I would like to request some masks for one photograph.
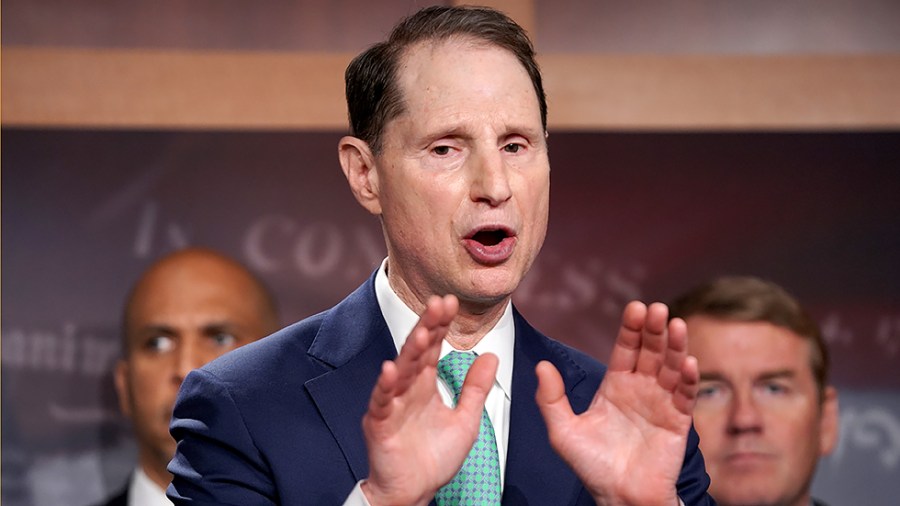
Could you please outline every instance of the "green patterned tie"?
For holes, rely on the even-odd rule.
[[[501,498],[499,456],[494,431],[486,411],[482,410],[481,424],[478,437],[460,470],[454,478],[437,492],[435,499],[438,506],[452,506],[499,505]],[[457,404],[465,376],[475,359],[475,354],[452,351],[438,362],[438,374],[449,386],[453,394],[453,404]]]

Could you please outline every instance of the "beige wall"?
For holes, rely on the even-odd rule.
[[[647,2],[516,0],[485,2],[506,10],[530,30],[536,41],[550,103],[550,128],[582,130],[766,130],[897,129],[900,117],[900,4],[887,0],[723,1]],[[273,2],[249,13],[244,2],[148,0],[114,3],[97,1],[7,0],[3,3],[2,120],[5,126],[66,127],[343,130],[346,125],[341,75],[352,54],[383,36],[394,20],[422,3],[404,0],[382,2],[309,0]]]

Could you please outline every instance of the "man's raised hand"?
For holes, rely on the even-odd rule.
[[[439,488],[451,480],[460,468],[478,435],[480,420],[486,397],[493,383],[497,366],[497,358],[489,353],[479,356],[468,371],[456,409],[444,405],[436,387],[437,367],[442,342],[459,308],[457,297],[450,295],[442,298],[434,296],[427,301],[426,308],[395,360],[385,362],[371,397],[368,410],[363,419],[363,428],[369,456],[370,477],[362,484],[363,492],[372,506],[387,504],[427,504]]]
[[[668,308],[658,302],[648,307],[635,300],[626,307],[617,339],[610,358],[608,370],[589,408],[579,416],[574,414],[565,393],[565,386],[557,370],[547,361],[536,366],[539,383],[536,399],[546,422],[552,446],[575,472],[599,504],[658,505],[677,506],[676,484],[682,464],[699,382],[697,360],[687,355],[687,333],[685,323],[678,318],[668,322]]]

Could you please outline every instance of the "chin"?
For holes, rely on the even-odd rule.
[[[494,284],[512,284],[517,285],[520,280],[524,277],[526,271],[521,261],[514,258],[510,258],[505,262],[494,265],[488,265],[478,264],[471,274],[473,278],[487,281]]]
[[[747,491],[727,485],[722,488],[722,492],[710,489],[710,493],[716,500],[720,506],[754,506],[779,504],[777,498],[771,494],[769,489],[774,485],[771,483],[747,487]]]
[[[469,305],[478,306],[485,308],[490,308],[498,305],[504,302],[508,295],[497,294],[499,295],[487,294],[464,294],[460,296],[460,303],[464,304],[468,303]]]
[[[475,286],[468,286],[461,290],[457,294],[461,302],[466,301],[486,305],[492,305],[500,303],[509,297],[512,292],[504,289],[505,285],[489,285],[485,286],[480,284]]]

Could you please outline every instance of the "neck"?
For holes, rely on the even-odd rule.
[[[469,350],[475,347],[487,333],[497,325],[505,310],[510,297],[506,297],[501,302],[488,306],[477,306],[460,301],[460,311],[452,323],[445,339],[457,350]]]
[[[486,334],[498,323],[504,312],[511,296],[507,295],[497,300],[482,301],[462,299],[458,294],[459,300],[459,310],[452,322],[445,338],[456,350],[469,350],[475,347]],[[396,273],[396,270],[391,270],[388,263],[387,277],[391,288],[404,304],[420,316],[424,311],[428,298],[435,294],[417,291]]]
[[[172,480],[172,475],[166,469],[168,462],[142,454],[139,459],[139,463],[143,471],[151,481],[163,490],[167,489]]]

